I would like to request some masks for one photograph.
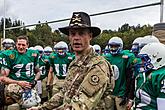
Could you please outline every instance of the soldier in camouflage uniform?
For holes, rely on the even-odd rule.
[[[94,37],[95,37],[100,34],[100,29],[97,27],[91,27],[89,15],[83,12],[74,12],[72,18],[68,27],[60,28],[59,28],[61,32],[69,36],[70,43],[74,52],[75,52],[75,60],[73,60],[69,66],[67,75],[64,84],[63,89],[52,97],[49,101],[37,107],[33,107],[27,110],[53,110],[51,109],[60,110],[95,110],[93,109],[103,110],[107,109],[108,110],[108,104],[106,104],[108,101],[108,96],[109,92],[113,92],[111,90],[112,84],[110,79],[111,77],[112,71],[110,64],[101,56],[95,53],[93,49],[90,46],[90,42],[93,36]]]
[[[6,85],[6,93],[5,91],[6,99],[6,104],[10,104],[17,103],[21,104],[23,103],[22,98],[22,93],[24,93],[24,90],[31,89],[36,84],[36,80],[38,80],[40,76],[39,68],[38,63],[38,57],[39,53],[37,51],[31,50],[27,50],[27,48],[29,44],[28,38],[25,36],[19,36],[18,38],[17,36],[16,49],[12,50],[7,50],[4,52],[2,54],[3,61],[2,66],[1,73],[6,77],[8,77],[7,80],[2,80],[5,82],[9,83],[9,85]],[[12,100],[9,100],[10,99]]]

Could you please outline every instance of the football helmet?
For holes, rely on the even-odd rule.
[[[155,43],[153,42],[158,43],[161,41],[157,40],[159,39],[152,35],[146,35],[148,36],[144,36],[143,40],[141,41],[140,48],[141,49],[146,45],[149,43]]]
[[[101,47],[97,44],[96,44],[92,46],[94,50],[97,54],[101,54]]]
[[[131,51],[132,52],[136,55],[140,52],[140,46],[143,39],[143,37],[137,37],[133,42],[132,44]]]
[[[159,43],[160,42],[158,38],[152,35],[146,35],[148,36],[144,36],[144,41],[145,39],[146,44],[151,43]]]
[[[30,47],[27,49],[31,50],[35,50],[35,48],[34,47]]]
[[[22,104],[21,104],[23,108],[30,108],[30,107],[38,105],[41,101],[41,99],[37,93],[37,91],[33,89],[27,89],[23,91],[22,96]]]
[[[119,37],[113,37],[109,40],[108,45],[110,49],[110,53],[113,55],[119,54],[123,49],[123,42],[121,38]]]
[[[110,53],[110,49],[109,49],[108,45],[107,45],[104,50],[104,53],[105,55]]]
[[[14,40],[10,39],[11,38],[7,38],[2,41],[2,45],[4,50],[11,50],[15,48],[15,44]]]
[[[43,47],[39,45],[37,45],[34,47],[36,51],[37,49],[39,53],[42,54],[44,51]]]
[[[55,52],[59,55],[62,56],[64,56],[68,51],[68,46],[66,42],[62,41],[61,41],[57,43],[54,47]]]
[[[141,49],[141,50],[138,56],[142,59],[143,63],[145,69],[144,70],[152,69],[156,70],[164,66],[165,66],[165,45],[161,43],[150,43],[146,45]]]
[[[53,50],[52,49],[50,46],[46,46],[44,49],[44,54],[48,56],[52,53]]]

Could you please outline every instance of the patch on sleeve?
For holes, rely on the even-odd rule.
[[[128,57],[128,55],[123,55],[122,58],[127,59]]]
[[[100,80],[99,76],[95,75],[92,75],[90,79],[89,78],[89,83],[92,85],[98,85],[98,84]]]
[[[15,58],[14,54],[10,54],[9,57],[10,59],[14,59]]]
[[[68,57],[68,60],[72,60],[72,57]]]
[[[32,56],[35,57],[38,55],[36,53],[32,53]]]
[[[138,61],[136,57],[133,61],[133,62],[135,65]]]
[[[105,74],[104,72],[97,70],[99,69],[95,69],[89,73],[85,78],[81,85],[82,90],[88,95],[90,96],[94,96],[92,95],[96,93],[104,86],[104,84],[107,82],[108,78]]]

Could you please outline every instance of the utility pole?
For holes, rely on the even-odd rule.
[[[3,39],[5,39],[5,31],[6,19],[6,5],[5,0],[4,1],[4,12],[3,23],[4,21],[3,26]]]
[[[159,1],[161,2],[160,7],[160,23],[164,22],[163,21],[163,13],[164,9],[163,11],[164,7],[164,0]]]

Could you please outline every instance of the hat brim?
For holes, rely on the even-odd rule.
[[[98,36],[101,32],[100,28],[96,27],[74,27],[66,26],[68,27],[63,27],[58,29],[64,34],[67,35],[69,35],[69,29],[77,29],[88,28],[90,31],[91,32],[93,33],[93,37],[94,37]]]

